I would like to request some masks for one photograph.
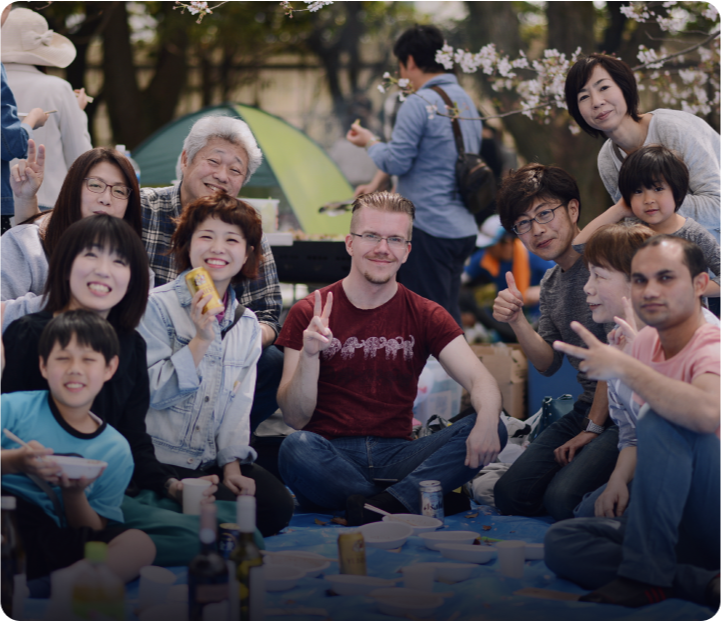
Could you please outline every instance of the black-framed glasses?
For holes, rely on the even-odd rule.
[[[386,240],[389,246],[396,249],[401,249],[407,245],[410,241],[398,236],[383,237],[371,233],[357,234],[351,233],[351,235],[361,238],[366,243],[370,245],[378,245],[382,240]]]
[[[108,184],[97,178],[91,177],[89,178],[85,178],[86,186],[89,191],[100,194],[104,192],[110,186],[112,196],[118,199],[125,200],[129,199],[133,189],[123,184],[113,184],[115,185]]]
[[[555,216],[555,211],[560,208],[565,206],[567,204],[561,204],[554,208],[543,210],[537,214],[534,218],[526,219],[519,221],[512,227],[512,231],[518,235],[524,234],[530,231],[534,221],[540,224],[544,224],[553,220]]]

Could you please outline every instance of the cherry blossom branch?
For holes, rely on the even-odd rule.
[[[721,31],[718,30],[708,35],[704,40],[690,47],[675,53],[671,54],[659,59],[652,60],[640,65],[633,67],[632,70],[636,71],[648,68],[657,68],[663,65],[667,61],[673,58],[684,55],[696,50],[717,38],[721,35]]]

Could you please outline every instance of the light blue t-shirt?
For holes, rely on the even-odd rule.
[[[86,458],[106,461],[108,465],[103,474],[85,489],[89,504],[99,516],[119,522],[125,521],[120,507],[134,468],[129,443],[119,432],[96,417],[100,426],[93,434],[80,433],[65,422],[47,391],[3,393],[0,400],[2,411],[2,425],[26,442],[34,440],[57,453],[77,453]],[[56,514],[50,497],[44,492],[25,474],[8,474],[2,476],[2,494],[7,495],[16,495],[40,507],[60,526],[60,520]],[[2,450],[19,448],[19,445],[2,434],[1,444]],[[62,506],[63,501],[61,487],[53,486]]]

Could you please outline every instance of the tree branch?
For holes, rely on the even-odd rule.
[[[721,34],[721,31],[716,31],[707,36],[704,40],[690,47],[662,58],[645,63],[632,68],[633,71],[644,69],[652,65],[662,64],[671,59],[691,52],[701,47],[716,38]]]

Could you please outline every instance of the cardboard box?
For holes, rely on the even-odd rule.
[[[519,344],[499,344],[489,345],[470,345],[474,352],[497,381],[501,390],[503,402],[503,407],[509,415],[521,419],[526,418],[525,398],[528,373],[528,362]]]

